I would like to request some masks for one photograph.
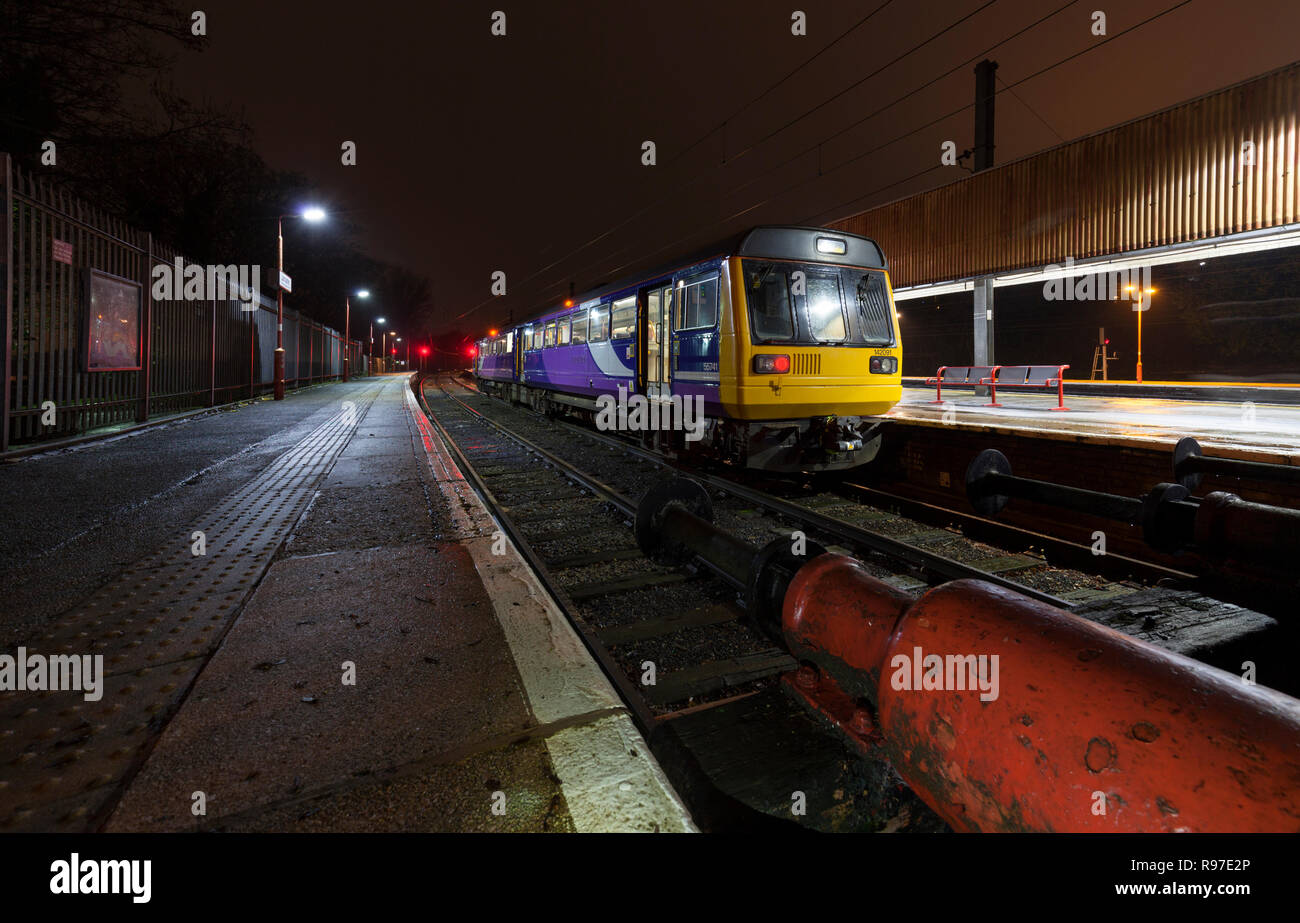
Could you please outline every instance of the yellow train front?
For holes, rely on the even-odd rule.
[[[879,419],[901,399],[901,345],[886,259],[876,243],[865,237],[820,229],[759,227],[744,236],[721,268],[728,284],[719,326],[719,400],[721,408],[708,441],[715,452],[747,467],[773,471],[819,471],[849,468],[871,461],[880,446]]]

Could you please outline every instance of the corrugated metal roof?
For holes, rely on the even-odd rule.
[[[830,227],[876,239],[890,260],[893,285],[904,287],[1083,259],[1295,223],[1299,209],[1297,119],[1300,114],[1300,66],[1299,62],[1268,74],[917,195],[909,196],[836,222]],[[1247,163],[1246,142],[1253,142],[1253,164]]]

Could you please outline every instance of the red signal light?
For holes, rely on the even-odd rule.
[[[476,357],[477,353],[477,349],[474,345],[467,348],[466,353],[468,357],[472,358]]]
[[[421,346],[419,349],[419,353],[421,356],[425,356],[429,355],[429,348],[425,346]]]
[[[790,371],[790,359],[789,355],[758,354],[753,357],[753,372],[760,374],[769,374],[773,373],[784,374]]]

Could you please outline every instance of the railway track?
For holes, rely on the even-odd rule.
[[[719,824],[726,827],[747,811],[818,830],[886,830],[943,829],[943,824],[908,791],[886,763],[865,759],[783,693],[776,679],[799,665],[745,617],[742,586],[697,562],[669,566],[648,559],[638,550],[632,531],[637,500],[673,467],[669,461],[614,438],[506,405],[450,378],[424,381],[421,399],[481,494],[614,681],[657,753],[697,811],[720,790]],[[1011,552],[829,490],[782,497],[714,475],[691,471],[712,496],[718,526],[758,546],[802,531],[808,540],[857,556],[873,575],[905,591],[915,593],[959,577],[986,580],[1201,659],[1237,655],[1232,643],[1270,630],[1273,620],[1237,607],[1204,607],[1196,593],[1057,567],[1037,553]],[[801,792],[807,813],[793,812]]]

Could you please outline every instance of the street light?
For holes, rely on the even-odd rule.
[[[283,219],[296,217],[312,223],[322,221],[326,216],[324,210],[314,205],[302,209],[296,214],[280,215],[277,220],[278,228],[278,259],[277,298],[278,307],[276,347],[274,354],[273,375],[273,391],[275,400],[282,400],[285,395],[284,373],[285,369],[285,355],[283,347],[283,294],[284,290],[283,229]]]
[[[381,337],[381,354],[384,358],[386,363],[390,361],[388,357],[387,336],[391,334],[396,338],[396,331],[384,331]]]
[[[381,317],[377,317],[371,322],[369,330],[369,349],[370,357],[373,364],[374,358],[374,347],[373,329],[375,322],[382,326],[385,322],[385,318]]]
[[[1143,380],[1142,347],[1142,315],[1149,309],[1151,298],[1145,298],[1146,305],[1143,304],[1143,294],[1149,296],[1157,292],[1156,288],[1139,289],[1132,285],[1126,285],[1125,292],[1137,292],[1138,297],[1134,311],[1138,314],[1137,323],[1136,381],[1140,384]]]
[[[349,379],[349,363],[348,352],[350,348],[350,295],[345,296],[345,329],[344,350],[342,374],[342,380],[346,383]],[[356,296],[362,299],[369,298],[370,292],[365,289],[360,289],[355,292]]]

